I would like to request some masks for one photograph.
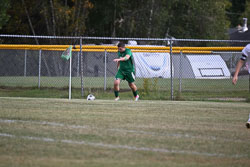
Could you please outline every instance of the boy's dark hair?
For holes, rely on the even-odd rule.
[[[120,47],[125,47],[125,43],[121,42],[119,42],[117,46]]]

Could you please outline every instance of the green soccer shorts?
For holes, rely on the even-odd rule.
[[[118,79],[125,80],[129,83],[133,83],[135,80],[135,76],[134,72],[121,72],[119,69],[115,77],[115,79]]]

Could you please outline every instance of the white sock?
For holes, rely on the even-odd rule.
[[[248,122],[250,122],[250,113],[249,116]]]

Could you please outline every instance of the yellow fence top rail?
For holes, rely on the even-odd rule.
[[[69,47],[71,45],[31,45],[11,44],[0,44],[0,49],[9,49],[30,50],[49,50],[62,51]],[[210,53],[213,51],[240,51],[244,48],[242,47],[172,47],[173,53],[178,53],[181,51],[184,53],[196,53],[194,52],[203,53]],[[128,46],[126,47],[131,49],[135,52],[170,52],[170,47],[164,46]],[[117,52],[117,46],[109,45],[82,45],[82,51],[91,52],[104,52],[105,50],[108,52]],[[80,51],[80,46],[76,44],[75,48],[77,48],[72,50],[74,51]]]

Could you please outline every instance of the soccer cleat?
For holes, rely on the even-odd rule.
[[[120,99],[121,98],[117,97],[116,96],[115,101],[119,101]]]
[[[139,95],[137,95],[134,100],[137,101],[139,100]]]
[[[250,121],[246,122],[246,127],[249,128],[250,128]]]

